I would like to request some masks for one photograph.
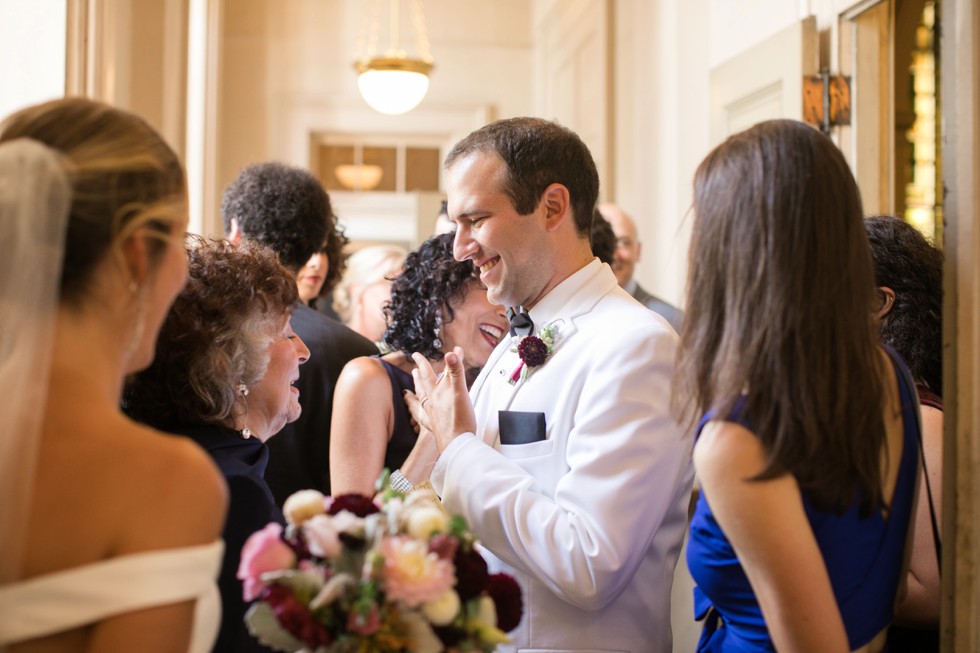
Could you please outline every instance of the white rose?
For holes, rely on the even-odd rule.
[[[478,598],[478,609],[474,619],[481,625],[491,628],[496,628],[497,618],[495,604],[489,596],[483,595]]]
[[[324,495],[316,490],[309,489],[295,492],[287,498],[283,506],[283,512],[288,522],[295,525],[299,525],[311,518],[325,513]]]
[[[432,629],[428,622],[416,611],[404,611],[402,615],[402,622],[407,632],[408,648],[411,653],[440,653],[443,649],[443,645]]]
[[[447,531],[449,526],[449,519],[445,512],[432,505],[424,505],[410,509],[406,518],[406,532],[415,539],[426,540],[436,533],[443,533]]]
[[[363,534],[365,526],[365,519],[357,516],[347,510],[343,510],[333,516],[334,525],[338,532],[344,533],[357,536]]]
[[[422,604],[421,608],[422,612],[429,621],[437,626],[444,626],[450,624],[456,617],[459,613],[461,605],[460,599],[458,595],[454,590],[450,589],[445,592],[435,599]]]
[[[305,521],[303,528],[310,551],[313,555],[323,558],[334,558],[340,554],[342,547],[339,537],[339,532],[332,518],[326,515],[317,515]]]

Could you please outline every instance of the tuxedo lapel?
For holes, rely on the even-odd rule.
[[[539,324],[536,333],[542,328],[549,325],[555,327],[557,333],[553,349],[544,365],[548,365],[551,358],[555,356],[574,336],[578,330],[575,322],[577,318],[592,311],[596,304],[612,290],[617,287],[616,278],[611,274],[604,274],[604,268],[599,267],[596,272],[583,283],[581,287],[566,304],[557,311],[555,319]],[[536,370],[529,370],[527,376],[517,382],[507,401],[507,405],[501,407],[502,411],[508,409],[518,392],[525,384],[533,379]]]
[[[471,401],[475,403],[480,392],[484,387],[488,379],[499,364],[502,357],[507,353],[511,346],[512,337],[505,336],[492,352],[477,378],[469,390]]]

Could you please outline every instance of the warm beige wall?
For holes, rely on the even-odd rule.
[[[615,193],[606,198],[620,205],[635,218],[644,250],[636,273],[641,286],[679,306],[683,304],[690,225],[691,180],[695,167],[708,150],[708,86],[710,25],[708,0],[689,0],[680,4],[669,0],[617,0],[613,7],[614,106],[613,111]]]
[[[66,8],[63,0],[35,0],[29,3],[18,0],[0,0],[0,81],[0,119],[17,110],[29,105],[59,97],[63,94],[65,81],[65,40]]]
[[[310,136],[315,132],[339,132],[443,135],[448,145],[490,117],[527,114],[531,109],[531,40],[529,30],[529,4],[523,0],[505,0],[489,3],[478,0],[427,0],[424,5],[431,51],[436,63],[428,94],[420,106],[404,116],[383,116],[369,109],[358,94],[353,66],[364,4],[358,0],[211,0],[222,3],[218,113],[217,166],[216,182],[219,193],[247,163],[275,158],[299,165],[309,165]],[[220,229],[216,202],[205,217],[206,228]]]
[[[137,113],[147,120],[179,154],[184,155],[185,142],[188,0],[67,0],[67,16],[65,68],[65,92],[101,100]]]

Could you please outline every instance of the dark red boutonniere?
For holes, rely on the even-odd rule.
[[[510,384],[516,384],[518,380],[526,378],[533,369],[544,364],[553,351],[558,334],[557,325],[549,324],[541,328],[537,335],[530,335],[521,338],[512,350],[517,352],[521,361],[512,373],[509,380]]]

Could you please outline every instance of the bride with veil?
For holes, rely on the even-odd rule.
[[[146,367],[152,360],[157,332],[186,275],[186,192],[183,172],[175,154],[144,121],[128,113],[85,99],[64,99],[24,109],[0,124],[0,407],[0,651],[133,651],[165,653],[209,651],[218,622],[215,583],[222,547],[219,537],[227,499],[223,480],[205,452],[190,442],[135,424],[120,413],[119,402],[125,376]]]

